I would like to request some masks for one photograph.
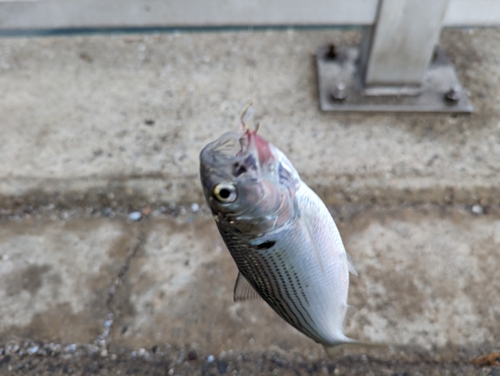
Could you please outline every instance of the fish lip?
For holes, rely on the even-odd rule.
[[[266,173],[268,164],[272,164],[275,159],[271,144],[251,130],[247,130],[243,133],[229,132],[225,133],[215,140],[206,145],[202,150],[200,154],[200,175],[207,199],[210,195],[215,185],[221,182],[233,182],[234,184],[241,179],[247,180],[261,180]]]
[[[242,150],[240,145],[240,151],[235,153],[232,155],[229,153],[225,153],[221,150],[217,150],[223,148],[232,141],[241,145],[241,138],[244,136],[235,132],[228,132],[225,133],[215,140],[207,144],[202,150],[200,154],[200,159],[205,163],[211,166],[217,165],[222,163],[226,163],[237,156]]]
[[[229,132],[225,133],[215,140],[206,145],[202,150],[200,154],[200,159],[209,166],[220,166],[229,164],[246,158],[250,155],[254,155],[257,160],[261,159],[261,153],[262,147],[258,147],[264,143],[267,144],[263,139],[256,135],[255,131],[248,130],[243,133]],[[233,142],[232,148],[233,148],[232,152],[228,152],[223,150],[230,142]]]

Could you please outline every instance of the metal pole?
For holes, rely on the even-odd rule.
[[[377,20],[369,34],[371,42],[363,58],[367,58],[363,78],[369,94],[373,92],[368,88],[383,87],[393,87],[396,94],[398,89],[405,90],[410,94],[411,88],[417,89],[421,86],[427,68],[439,39],[440,30],[449,1],[445,0],[381,0],[379,6]]]

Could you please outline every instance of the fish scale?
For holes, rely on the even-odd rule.
[[[297,273],[294,273],[295,281],[290,278],[285,280],[280,270],[284,270],[287,275],[291,273],[285,268],[282,258],[283,251],[275,250],[276,246],[265,252],[260,252],[247,241],[239,237],[232,236],[231,232],[225,231],[219,226],[220,232],[232,256],[240,271],[266,302],[286,321],[299,330],[313,338],[319,336],[307,323],[307,318],[312,321],[312,319],[303,306],[304,302],[300,302],[302,308],[301,312],[297,307],[297,301],[300,301],[300,297],[295,293],[295,302],[288,292],[289,289],[295,291],[301,288]],[[303,301],[308,305],[307,300],[302,290]],[[275,272],[272,272],[271,266]]]
[[[324,214],[324,210],[320,210],[314,205],[318,199],[314,201],[315,194],[304,184],[297,192],[299,196],[313,194],[312,198],[306,198],[301,201],[303,215],[294,219],[294,223],[288,223],[288,227],[279,229],[274,233],[268,233],[261,237],[249,236],[231,231],[231,226],[219,221],[217,224],[220,232],[239,270],[267,303],[284,319],[297,329],[320,343],[331,346],[335,340],[320,333],[326,322],[331,321],[336,316],[340,316],[336,319],[342,324],[344,307],[339,307],[342,312],[330,311],[327,317],[321,315],[322,301],[332,301],[331,293],[335,291],[335,281],[344,273],[344,284],[348,278],[343,255],[339,252],[340,261],[338,265],[342,268],[335,273],[325,274],[321,272],[326,262],[321,262],[311,249],[312,240],[303,222],[308,220],[314,222],[314,217],[308,217],[311,211],[315,214]],[[258,249],[258,245],[270,240],[276,241],[273,247],[264,251]],[[322,278],[322,287],[310,288],[319,284],[311,276]],[[331,236],[333,244],[337,243],[335,236]],[[300,269],[294,265],[301,265]],[[332,253],[327,256],[336,256]],[[339,234],[335,231],[333,235]]]

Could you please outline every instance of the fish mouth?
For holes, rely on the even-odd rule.
[[[226,164],[236,158],[245,151],[242,141],[242,135],[234,132],[228,132],[219,137],[218,139],[206,145],[200,154],[200,158],[209,165],[216,167]]]
[[[220,167],[224,165],[233,165],[232,175],[236,177],[250,169],[256,169],[271,160],[273,156],[270,148],[270,144],[261,137],[257,135],[255,131],[248,130],[241,134],[233,132],[227,132],[214,141],[208,144],[202,151],[200,156],[203,161],[209,165],[215,167]]]

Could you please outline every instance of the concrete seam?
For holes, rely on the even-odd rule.
[[[132,249],[109,288],[108,297],[106,303],[106,307],[107,313],[103,331],[94,342],[99,348],[100,356],[108,356],[108,351],[110,339],[109,335],[112,329],[114,323],[115,313],[112,306],[115,296],[122,284],[126,276],[132,261],[145,243],[146,233],[144,229],[147,220],[139,224],[139,232],[132,247]]]

